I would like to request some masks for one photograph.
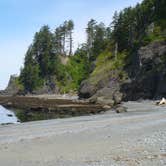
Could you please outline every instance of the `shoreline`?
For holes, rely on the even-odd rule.
[[[59,119],[24,123],[17,125],[0,126],[0,164],[4,166],[12,165],[17,166],[23,165],[26,166],[39,166],[44,165],[53,166],[57,165],[70,166],[89,166],[93,165],[98,166],[111,166],[115,165],[119,166],[124,165],[142,165],[146,166],[153,165],[163,166],[166,162],[166,132],[165,128],[166,122],[166,111],[165,107],[160,107],[156,106],[150,101],[145,101],[143,102],[129,102],[122,104],[128,108],[128,112],[123,114],[118,114],[108,111],[101,115],[86,116],[80,117],[75,117],[67,119]]]
[[[16,113],[18,109],[18,115],[23,122],[25,121],[42,120],[47,119],[62,118],[78,116],[96,114],[106,111],[106,110],[107,109],[103,108],[103,105],[97,104],[92,104],[87,101],[81,100],[76,99],[76,98],[72,99],[66,98],[68,97],[58,96],[58,97],[46,95],[38,96],[34,96],[30,95],[32,96],[0,96],[0,105],[1,105],[9,109],[16,110]]]

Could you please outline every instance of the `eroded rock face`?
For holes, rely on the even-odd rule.
[[[166,97],[166,43],[165,41],[162,41],[158,42],[154,42],[144,47],[141,47],[138,52],[139,57],[140,61],[140,67],[136,74],[135,78],[129,83],[125,84],[122,86],[122,90],[124,93],[124,100],[137,100],[141,98],[144,99],[152,99],[157,98]]]
[[[119,104],[122,100],[126,100],[126,101],[130,100],[147,99],[152,99],[157,98],[166,97],[166,41],[157,41],[159,42],[154,42],[146,46],[139,49],[137,54],[138,60],[138,66],[134,67],[134,76],[133,76],[127,80],[119,81],[116,71],[110,71],[107,77],[102,79],[95,85],[91,84],[89,80],[83,81],[80,88],[79,95],[82,98],[89,98],[90,102],[103,104],[110,105],[114,105]],[[126,71],[131,74],[133,69],[129,68]],[[111,72],[115,72],[112,75]]]
[[[18,77],[15,75],[11,75],[8,85],[6,89],[2,91],[0,91],[0,95],[12,95],[16,94],[19,90],[20,89],[18,85],[16,80],[17,80]]]
[[[39,95],[44,94],[58,94],[59,93],[59,89],[54,80],[56,79],[56,77],[52,77],[54,78],[51,78],[45,82],[45,83],[41,88],[37,88],[39,89],[33,91],[33,94]]]
[[[97,87],[94,87],[96,86],[92,84],[88,81],[90,80],[85,80],[81,83],[79,91],[79,97],[82,98],[89,98],[94,95],[97,91]]]
[[[91,103],[95,103],[112,106],[121,102],[122,98],[122,94],[120,91],[120,81],[115,76],[117,75],[114,75],[114,77],[111,76],[111,74],[107,76],[109,77],[103,78],[96,83],[98,84],[93,84],[88,80],[83,81],[80,88],[79,95],[80,98],[89,98],[89,100]]]

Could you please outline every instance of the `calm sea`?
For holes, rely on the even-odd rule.
[[[0,124],[14,123],[18,123],[18,119],[15,115],[14,112],[11,111],[5,108],[0,105]]]

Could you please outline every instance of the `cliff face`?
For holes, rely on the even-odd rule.
[[[96,61],[96,66],[94,70],[90,75],[90,77],[86,80],[82,82],[79,90],[79,94],[80,98],[91,98],[89,99],[91,102],[95,102],[112,106],[112,105],[117,104],[121,101],[122,97],[122,93],[120,91],[121,84],[126,80],[127,73],[123,70],[126,54],[119,54],[116,59],[113,54],[109,51],[105,53],[100,55],[99,56]]]
[[[103,64],[99,64],[97,70],[95,67],[94,71],[87,80],[85,80],[81,83],[79,91],[79,98],[88,98],[92,102],[103,103],[107,105],[112,105],[120,103],[123,100],[127,101],[129,100],[148,99],[152,99],[156,98],[166,97],[166,41],[157,41],[140,48],[135,54],[137,58],[137,64],[132,68],[128,68],[125,73],[123,66],[121,67],[124,63],[128,63],[124,60],[118,59],[114,63],[110,56]],[[1,95],[13,95],[18,93],[20,89],[18,82],[18,78],[15,76],[11,76],[10,80],[6,89],[0,92]],[[46,93],[58,93],[58,87],[51,83],[53,81],[49,81],[45,86],[45,87],[33,93],[39,94]],[[118,67],[114,68],[116,63],[116,67],[118,61]],[[131,77],[130,73],[134,73]],[[128,72],[128,78],[126,76]]]
[[[125,70],[129,73],[136,73],[131,78],[121,79],[120,76],[119,71],[114,70],[110,70],[106,76],[104,76],[104,72],[95,78],[99,80],[96,86],[90,82],[90,79],[83,81],[80,88],[79,95],[82,98],[91,98],[89,99],[96,102],[104,101],[108,101],[109,104],[114,104],[118,103],[122,100],[127,100],[150,99],[163,97],[166,97],[166,42],[164,41],[154,42],[144,47],[141,47],[136,54],[138,63],[136,67]]]
[[[6,89],[2,91],[0,91],[0,95],[13,95],[17,93],[20,89],[19,84],[18,86],[17,81],[18,77],[15,75],[11,75],[8,85]]]
[[[130,83],[124,84],[121,88],[122,93],[123,91],[124,96],[124,100],[136,100],[141,98],[146,99],[152,99],[157,98],[166,97],[166,43],[165,41],[161,41],[159,42],[154,42],[144,47],[141,47],[138,52],[139,62],[139,68],[136,72],[136,74],[134,78]]]

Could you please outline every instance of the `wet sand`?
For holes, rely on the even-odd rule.
[[[31,122],[14,125],[0,126],[0,165],[5,166],[82,166],[135,166],[139,165],[148,166],[162,166],[166,165],[166,107],[155,106],[153,102],[149,101],[143,102],[129,102],[124,104],[128,109],[128,113],[118,114],[112,111],[109,111],[99,115],[87,116],[64,119],[60,119],[44,121]]]

